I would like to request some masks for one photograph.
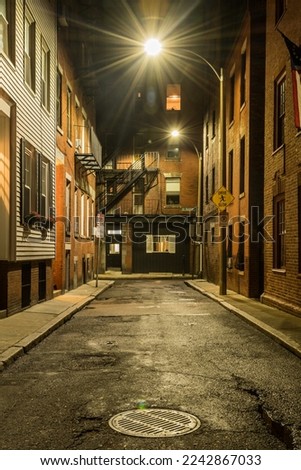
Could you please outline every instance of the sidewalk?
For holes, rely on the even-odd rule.
[[[301,317],[288,313],[276,308],[264,304],[259,301],[248,298],[227,289],[227,295],[223,296],[219,295],[219,286],[202,280],[192,280],[190,281],[185,281],[185,283],[205,295],[218,302],[225,308],[243,319],[272,338],[297,356],[301,357]]]
[[[104,275],[100,275],[97,288],[94,280],[62,295],[58,296],[51,300],[37,304],[21,312],[0,320],[0,372],[18,357],[23,355],[90,302],[98,295],[112,285],[116,280],[127,279],[182,279],[186,284],[223,305],[226,309],[240,317],[269,336],[296,355],[301,357],[301,318],[261,303],[256,300],[250,299],[229,290],[225,296],[219,296],[219,287],[203,280],[192,280],[186,276],[157,273],[130,275],[124,275],[119,272],[109,272]]]
[[[111,286],[115,282],[108,280],[99,280],[97,288],[95,285],[95,280],[94,280],[62,295],[60,295],[50,300],[35,305],[19,313],[0,319],[0,371],[12,362],[18,357],[24,354],[58,327],[71,318],[73,314],[80,310],[102,292]]]

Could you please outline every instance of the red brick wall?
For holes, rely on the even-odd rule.
[[[300,178],[301,133],[295,128],[294,121],[291,74],[289,54],[283,38],[275,28],[275,0],[267,0],[267,45],[266,68],[267,72],[266,85],[265,151],[265,195],[264,200],[266,217],[274,214],[273,199],[277,194],[284,193],[285,200],[286,250],[286,265],[284,269],[275,269],[273,261],[274,243],[266,241],[264,248],[265,266],[265,277],[264,294],[262,298],[264,302],[276,304],[285,309],[301,313],[301,298],[300,294],[301,278],[298,267],[299,256],[298,249],[298,178]],[[274,82],[283,70],[286,74],[285,130],[284,138],[285,146],[275,151],[273,146],[274,126]],[[289,39],[297,44],[301,41],[300,31],[301,3],[297,0],[287,1],[287,8],[277,26]],[[268,225],[269,232],[273,235],[273,222]]]

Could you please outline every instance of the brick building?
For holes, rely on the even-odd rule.
[[[300,28],[301,14],[301,6],[298,0],[287,1],[267,0],[266,68],[265,111],[265,161],[264,184],[264,209],[266,220],[266,232],[264,250],[265,268],[263,302],[275,304],[287,310],[301,314],[301,298],[300,294],[301,282],[301,173],[300,169],[301,161],[301,139],[300,124],[295,122],[294,118],[293,95],[293,88],[290,57],[289,51],[279,30],[298,46],[301,42],[301,32]]]
[[[212,195],[224,184],[234,197],[233,201],[227,208],[228,216],[227,241],[227,282],[228,288],[249,297],[259,297],[263,290],[263,268],[262,243],[258,225],[263,215],[263,172],[264,150],[264,93],[265,71],[265,2],[249,2],[235,40],[224,65],[225,94],[225,125],[226,141],[225,182],[221,181],[220,172],[221,165],[219,148],[220,130],[218,93],[208,101],[208,111],[204,118],[203,146],[204,204],[204,275],[210,282],[219,283],[219,222],[217,209],[211,200]]]
[[[0,167],[1,190],[0,216],[3,227],[0,237],[0,310],[2,316],[9,315],[38,302],[51,298],[53,293],[52,263],[55,253],[54,209],[55,179],[55,124],[56,106],[55,102],[56,36],[56,5],[54,1],[42,0],[38,2],[31,0],[23,1],[5,0],[0,3]]]
[[[95,134],[95,111],[94,100],[86,95],[86,91],[78,72],[85,65],[80,61],[89,59],[83,55],[74,60],[67,40],[69,32],[66,18],[59,17],[58,28],[58,45],[56,101],[57,105],[56,138],[56,254],[53,264],[53,277],[54,289],[63,291],[72,289],[92,279],[94,275],[95,265],[94,227],[95,223],[95,185],[96,181],[95,172],[100,169],[101,161],[101,146]],[[79,40],[79,49],[84,50],[85,44]]]

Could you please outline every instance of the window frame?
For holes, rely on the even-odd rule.
[[[274,203],[273,201],[274,209],[274,254],[273,258],[274,269],[286,270],[286,234],[285,211],[285,194],[283,193],[274,197]]]
[[[181,85],[179,84],[167,84],[166,89],[166,111],[181,111]]]
[[[25,9],[24,22],[24,78],[25,82],[30,88],[34,93],[36,90],[36,72],[35,68],[36,64],[36,24],[34,19],[26,5]]]
[[[166,202],[166,206],[179,206],[180,204],[180,196],[181,178],[179,177],[166,177],[165,180],[165,184]],[[168,189],[168,186],[172,186],[170,185],[175,185],[179,188],[177,190],[173,189],[173,190]]]
[[[281,147],[284,143],[285,118],[286,86],[286,73],[282,73],[274,82],[274,151]]]
[[[41,102],[45,109],[50,110],[50,50],[46,42],[42,36],[41,41]]]
[[[164,254],[168,253],[169,254],[176,254],[176,235],[174,234],[167,235],[167,234],[154,235],[152,234],[146,234],[146,253]]]
[[[2,53],[6,55],[14,64],[15,62],[15,35],[16,21],[15,8],[16,8],[15,4],[15,0],[5,0],[5,12],[0,12],[0,28],[2,23],[3,36],[1,43],[2,41],[2,47],[0,47],[0,54]]]

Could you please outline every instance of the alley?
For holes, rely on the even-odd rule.
[[[2,449],[271,449],[300,448],[299,430],[301,425],[300,384],[301,366],[300,359],[211,300],[190,288],[181,280],[156,280],[119,281],[23,357],[0,374],[0,445]],[[110,428],[108,421],[117,413],[142,407],[185,411],[199,418],[201,426],[190,434],[166,438],[147,438],[124,435]]]

